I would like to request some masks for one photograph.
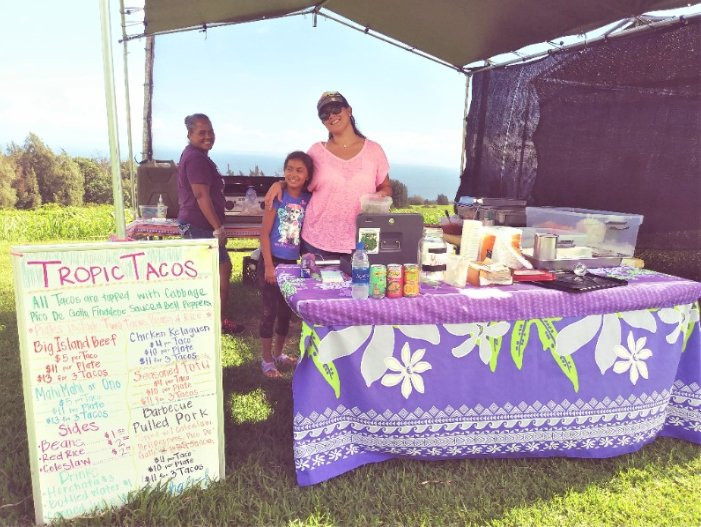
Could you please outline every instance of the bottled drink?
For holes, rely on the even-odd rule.
[[[157,204],[156,213],[156,217],[160,219],[161,218],[166,218],[167,211],[167,207],[164,202],[162,196],[162,194],[159,194],[159,198]]]
[[[367,299],[369,295],[369,277],[370,265],[368,256],[365,250],[363,241],[357,243],[356,249],[353,254],[351,262],[352,274],[352,299]]]
[[[248,214],[253,214],[260,213],[260,208],[257,199],[257,192],[253,186],[249,186],[245,194],[244,212]]]

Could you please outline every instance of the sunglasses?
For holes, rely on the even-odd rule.
[[[329,104],[323,107],[319,113],[319,117],[321,121],[325,121],[332,115],[337,115],[341,112],[344,107],[341,103],[336,103],[334,104]]]

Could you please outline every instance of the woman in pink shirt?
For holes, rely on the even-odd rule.
[[[379,144],[366,138],[358,129],[349,104],[345,97],[338,92],[324,92],[317,103],[318,116],[328,131],[328,140],[313,144],[308,151],[314,163],[314,175],[308,189],[313,193],[307,208],[302,232],[301,253],[313,253],[325,259],[337,259],[344,254],[350,254],[356,247],[356,217],[360,210],[360,196],[375,193],[381,196],[392,196],[392,189],[388,175],[389,165],[384,152]],[[273,199],[281,195],[281,183],[274,183],[266,195],[266,208],[272,207]]]

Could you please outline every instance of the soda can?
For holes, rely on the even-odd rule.
[[[420,269],[418,264],[404,264],[404,281],[403,292],[405,297],[415,297],[419,295],[420,291],[420,283],[419,279],[420,275]]]
[[[386,294],[387,298],[399,298],[403,296],[404,275],[402,264],[387,264],[387,285]]]
[[[370,297],[380,299],[385,297],[387,284],[387,267],[382,264],[374,264],[370,266]]]

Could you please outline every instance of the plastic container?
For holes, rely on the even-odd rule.
[[[167,212],[167,205],[139,205],[139,209],[141,218],[144,219],[158,220],[165,221]],[[159,217],[159,212],[163,215]]]
[[[361,212],[373,214],[384,214],[389,213],[392,202],[392,198],[388,196],[378,196],[375,194],[367,194],[360,197],[361,207]]]
[[[427,284],[436,285],[443,281],[447,265],[447,245],[443,239],[441,230],[436,228],[424,228],[423,236],[419,243],[418,250],[418,257],[420,268],[420,281]]]
[[[563,238],[558,231],[563,231],[584,235],[584,243],[577,244],[612,251],[620,255],[629,257],[634,255],[639,227],[643,221],[642,215],[588,209],[553,207],[527,207],[527,226],[553,231]]]
[[[357,243],[356,248],[351,260],[352,292],[352,299],[367,299],[369,296],[370,263],[369,258],[365,249],[363,241]]]

